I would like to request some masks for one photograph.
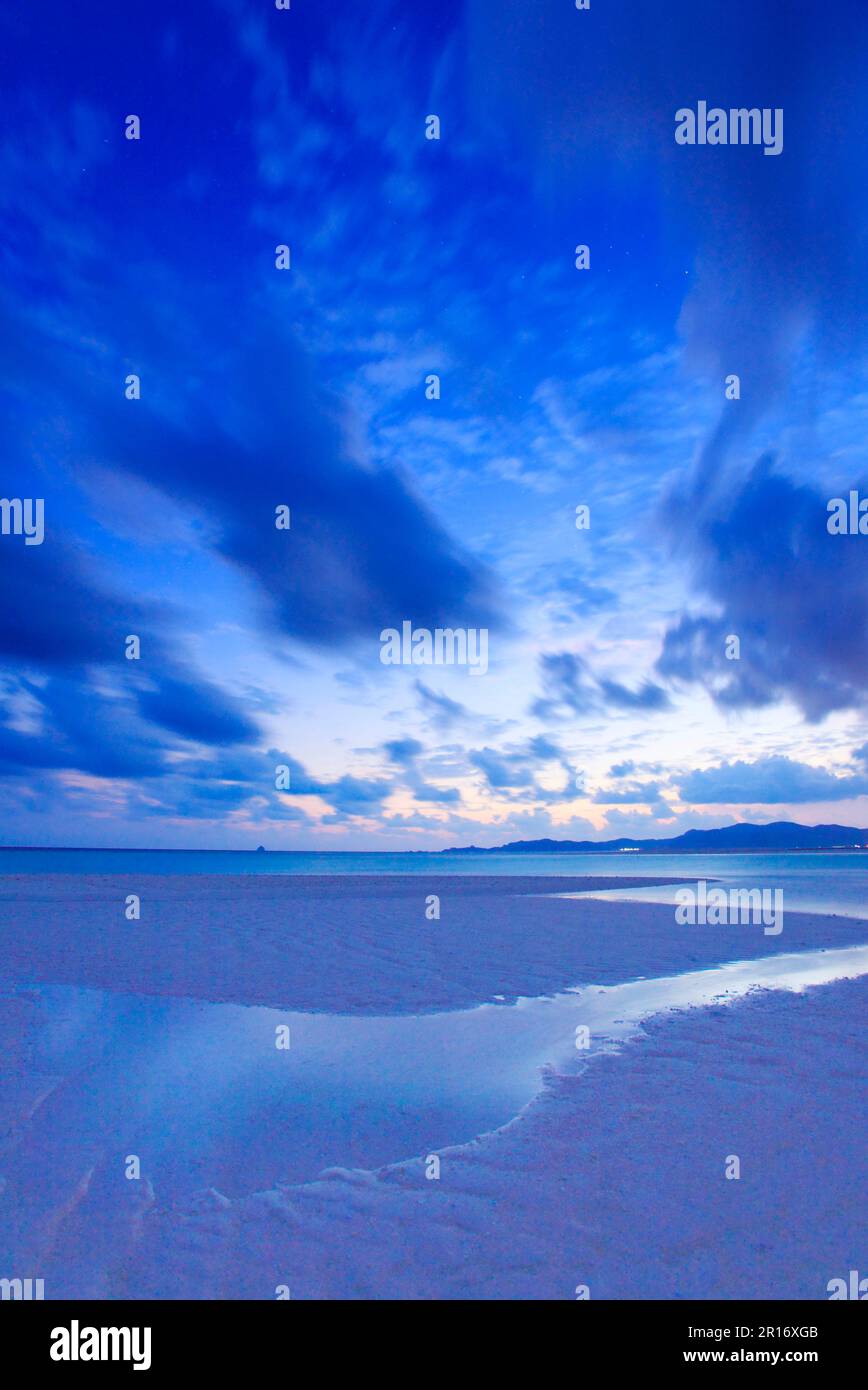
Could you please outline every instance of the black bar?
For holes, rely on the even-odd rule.
[[[472,1370],[458,1348],[466,1344],[491,1370],[519,1348],[533,1360],[535,1340],[546,1363],[554,1349],[580,1379],[594,1366],[614,1373],[667,1374],[678,1368],[703,1374],[707,1367],[763,1366],[770,1370],[803,1365],[827,1377],[862,1365],[867,1321],[857,1304],[846,1302],[634,1302],[518,1303],[483,1302],[439,1303],[286,1302],[6,1302],[0,1311],[5,1364],[13,1357],[24,1374],[47,1371],[65,1377],[107,1369],[115,1375],[134,1374],[134,1358],[141,1363],[140,1371],[158,1379],[183,1372],[283,1376],[286,1384],[333,1374],[346,1356],[353,1377],[383,1369],[408,1333],[422,1356],[422,1364],[402,1354],[403,1375],[414,1378]],[[87,1328],[128,1329],[128,1338],[118,1337],[117,1348],[128,1360],[52,1360],[51,1350],[88,1352],[96,1343]],[[110,1358],[114,1342],[107,1336],[103,1347]]]

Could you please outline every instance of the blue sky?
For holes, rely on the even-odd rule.
[[[2,255],[4,497],[45,498],[44,544],[0,535],[0,837],[3,843],[305,848],[422,848],[535,836],[661,835],[748,818],[868,823],[867,538],[827,534],[827,499],[868,490],[864,154],[868,12],[858,3],[619,4],[477,0],[434,6],[240,2],[132,7],[83,2],[3,14]],[[699,102],[783,109],[784,149],[676,145],[675,110]],[[489,629],[489,670],[381,664],[379,632],[403,623]],[[740,400],[725,400],[724,379],[739,374]],[[291,769],[290,790],[275,789],[275,766]],[[590,269],[575,269],[576,245],[590,246]],[[291,507],[291,530],[274,527],[279,504]],[[125,659],[127,635],[140,636],[140,660]],[[128,375],[140,376],[141,399],[124,398]],[[440,116],[440,140],[424,138],[428,115]],[[291,247],[291,269],[274,266],[279,244]],[[141,139],[124,137],[129,114],[140,117]],[[429,374],[440,376],[440,400],[425,398]],[[740,640],[739,660],[725,658],[727,636]]]

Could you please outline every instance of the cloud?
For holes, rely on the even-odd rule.
[[[868,340],[868,281],[863,272],[866,246],[864,186],[849,173],[862,154],[868,109],[864,64],[852,56],[868,42],[868,9],[853,2],[819,28],[795,23],[784,33],[758,0],[734,0],[697,27],[694,0],[667,0],[666,6],[641,6],[623,23],[583,24],[568,5],[537,13],[520,0],[469,0],[467,78],[473,116],[503,159],[508,151],[538,197],[554,206],[559,223],[578,221],[598,268],[622,250],[638,181],[654,186],[665,226],[680,229],[679,255],[686,293],[679,324],[687,369],[707,373],[721,406],[689,477],[667,502],[675,556],[725,615],[688,613],[668,632],[660,672],[706,682],[721,706],[761,705],[791,697],[810,719],[862,703],[866,668],[866,573],[857,544],[825,535],[824,499],[759,465],[746,475],[734,449],[782,396],[797,361],[807,353],[812,368],[860,360]],[[712,105],[782,108],[785,151],[769,158],[759,149],[675,145],[674,112],[701,99]],[[646,277],[664,281],[672,270],[665,253],[650,246],[642,254]],[[719,649],[731,630],[743,637],[742,661],[723,671]],[[577,713],[588,706],[588,690],[567,684],[563,702]],[[590,179],[600,185],[603,213],[578,203]],[[723,379],[733,372],[741,378],[740,400],[723,401]],[[647,64],[647,52],[665,51],[666,62]]]
[[[419,770],[416,761],[425,752],[423,744],[414,738],[405,738],[386,742],[383,746],[391,761],[404,771],[403,783],[410,789],[417,800],[430,803],[457,804],[461,799],[458,788],[442,788],[427,782]]]
[[[46,497],[47,537],[41,548],[0,540],[0,672],[15,673],[0,724],[0,766],[10,796],[75,785],[75,797],[127,798],[140,814],[248,823],[260,818],[365,821],[408,800],[458,802],[451,781],[474,768],[495,809],[556,796],[537,784],[544,763],[574,772],[556,745],[540,739],[496,747],[527,674],[503,650],[505,684],[483,684],[497,721],[416,680],[417,720],[428,732],[472,726],[480,735],[439,758],[409,734],[380,742],[396,723],[377,657],[383,626],[496,626],[508,610],[543,649],[537,716],[567,721],[612,712],[648,719],[669,709],[669,682],[701,682],[725,711],[793,699],[810,719],[859,704],[866,686],[866,584],[854,538],[827,538],[823,496],[738,456],[750,430],[780,395],[796,355],[810,368],[859,363],[868,315],[864,189],[851,175],[863,151],[867,86],[856,53],[868,31],[864,3],[818,26],[772,24],[769,4],[736,0],[695,26],[695,0],[672,0],[602,24],[562,4],[536,12],[522,0],[469,0],[431,25],[391,5],[339,6],[339,24],[298,12],[289,46],[244,0],[222,0],[203,43],[194,18],[160,4],[132,47],[108,5],[99,45],[83,41],[61,6],[51,29],[69,61],[36,73],[13,57],[28,28],[15,29],[0,165],[9,228],[0,296],[0,367],[8,393],[5,491]],[[364,697],[362,740],[389,759],[377,775],[319,777],[292,760],[293,793],[277,796],[258,721],[278,744],[287,701],[245,698],[245,672],[297,659],[303,644],[326,655],[291,671],[295,712],[328,706],[328,664],[352,665]],[[697,98],[785,106],[785,152],[676,147],[673,111]],[[157,82],[174,100],[148,105],[141,146],[125,142],[118,111],[104,103],[107,54],[118,91]],[[654,794],[659,767],[613,766],[614,798]],[[658,628],[661,604],[669,627],[655,677],[636,664],[637,636]],[[853,456],[855,408],[844,406],[830,456],[843,467]],[[568,650],[591,650],[624,643],[615,680]],[[680,479],[656,533],[650,509],[665,474]],[[443,107],[444,140],[425,142],[421,114]],[[571,520],[576,502],[592,503],[593,530],[578,538]],[[592,244],[592,273],[572,270],[572,242]],[[740,372],[743,398],[722,406],[722,375]],[[443,400],[423,401],[425,370],[443,373]],[[293,272],[274,271],[273,248],[291,240]],[[122,660],[126,633],[142,635],[143,663]],[[142,400],[123,400],[126,373],[141,374]],[[725,661],[723,639],[740,635],[741,661]],[[275,531],[274,506],[291,507],[291,530]],[[663,571],[663,539],[669,538],[679,572]],[[698,392],[694,369],[709,373],[711,391]],[[454,196],[484,183],[485,200]],[[686,459],[704,437],[692,475]]]
[[[659,785],[652,783],[633,783],[613,789],[599,789],[593,796],[594,803],[604,805],[619,805],[646,804],[650,806],[665,805]]]
[[[865,341],[868,295],[859,247],[864,248],[863,189],[849,174],[863,147],[868,103],[863,65],[852,58],[868,41],[868,13],[856,2],[818,28],[796,23],[784,32],[758,0],[733,0],[696,26],[694,0],[668,0],[665,8],[640,6],[620,23],[595,24],[564,5],[538,13],[521,0],[468,0],[466,78],[475,122],[483,128],[494,154],[513,159],[540,197],[556,205],[562,217],[582,205],[585,241],[630,212],[628,198],[638,179],[654,180],[665,220],[683,227],[696,240],[697,264],[682,322],[689,355],[722,382],[725,373],[739,370],[748,386],[738,411],[723,413],[707,460],[766,405],[785,375],[791,353],[804,332],[812,328],[821,347],[853,349]],[[785,146],[780,157],[765,157],[758,148],[677,147],[674,140],[675,110],[702,98],[711,104],[783,107]],[[604,213],[595,218],[583,195],[591,177],[600,184]],[[652,52],[665,52],[665,63],[648,63]]]
[[[385,742],[383,748],[393,762],[402,767],[412,766],[417,758],[424,750],[422,743],[415,739],[407,737],[402,739]]]
[[[499,750],[488,747],[471,750],[467,756],[469,764],[482,772],[489,786],[493,789],[502,791],[531,788],[535,800],[560,801],[570,793],[563,790],[552,791],[539,785],[535,777],[543,765],[557,762],[566,776],[569,788],[575,772],[563,751],[550,739],[540,735],[519,744]]]
[[[614,809],[607,810],[603,829],[595,831],[595,838],[671,838],[691,829],[712,829],[733,823],[733,817],[725,813],[705,813],[694,810],[677,815],[666,804],[646,811],[625,811]]]
[[[588,713],[598,707],[597,689],[589,674],[587,665],[582,657],[569,652],[543,654],[539,659],[544,696],[536,700],[532,706],[531,712],[542,718],[556,716],[561,711],[581,714]]]
[[[560,562],[547,562],[538,566],[528,580],[525,586],[528,593],[538,598],[555,600],[555,616],[561,623],[573,622],[577,616],[582,617],[618,607],[619,600],[616,593],[588,576],[584,570],[572,561],[564,560]]]
[[[326,390],[297,327],[298,303],[272,266],[273,234],[262,241],[263,257],[236,254],[240,226],[249,251],[249,207],[231,204],[216,239],[218,261],[205,274],[190,273],[204,244],[189,232],[197,214],[172,203],[157,220],[141,208],[141,189],[114,115],[78,103],[65,121],[53,121],[50,103],[9,99],[19,133],[0,148],[1,168],[16,184],[16,226],[0,301],[0,363],[10,402],[2,441],[10,492],[46,498],[46,541],[27,548],[7,537],[0,547],[0,658],[38,677],[43,734],[4,729],[0,766],[8,777],[21,767],[68,768],[107,778],[159,777],[166,797],[174,789],[179,810],[200,797],[166,772],[183,739],[218,747],[255,742],[258,725],[235,695],[190,669],[177,648],[187,645],[180,608],[153,598],[165,547],[184,549],[200,591],[207,556],[223,574],[240,576],[243,599],[231,617],[282,654],[286,638],[330,648],[365,644],[378,671],[378,632],[407,618],[423,626],[496,626],[498,616],[487,571],[434,516],[400,468],[383,469],[363,446],[346,403]],[[388,789],[349,777],[320,786],[338,809],[375,803]],[[117,496],[102,508],[99,480],[111,474],[135,505],[122,508],[123,545],[116,543]],[[137,633],[148,658],[139,669],[123,660],[124,638]],[[96,196],[84,174],[106,164],[111,197]],[[142,399],[124,400],[124,378],[132,370],[142,377]],[[261,26],[249,35],[248,56],[265,62]],[[266,103],[282,82],[276,66],[256,97]],[[200,796],[229,802],[242,791],[209,786]],[[275,530],[275,507],[291,507],[291,530]],[[419,795],[445,799],[458,793],[419,785]],[[95,692],[117,686],[112,699]],[[184,524],[166,527],[168,513]]]
[[[329,809],[323,820],[331,823],[380,813],[394,786],[393,781],[344,775],[331,781],[311,774],[303,763],[284,750],[273,748],[266,751],[239,747],[226,757],[219,751],[179,765],[172,783],[147,788],[161,801],[153,813],[162,815],[207,816],[231,809],[243,811],[245,818],[253,820],[315,820],[319,814],[294,803],[294,798],[318,797]],[[278,767],[289,768],[289,787],[284,791],[275,790],[275,777]],[[215,801],[224,804],[219,808],[212,805]]]
[[[764,456],[737,488],[703,498],[682,496],[674,501],[671,525],[677,532],[682,556],[692,564],[699,587],[713,600],[720,613],[715,617],[684,615],[667,631],[657,669],[663,677],[701,682],[722,707],[763,706],[785,697],[793,700],[811,721],[821,719],[832,710],[862,705],[868,679],[868,570],[858,536],[831,536],[826,529],[826,499],[814,488],[792,482],[776,470],[773,460]],[[739,637],[740,659],[726,659],[726,638]]]
[[[540,661],[543,696],[534,701],[530,711],[541,719],[566,718],[573,714],[589,714],[607,707],[622,710],[639,710],[654,712],[667,709],[671,701],[663,688],[647,679],[635,691],[614,680],[594,676],[584,658],[577,654],[565,652],[542,654]]]
[[[630,775],[636,770],[636,763],[627,759],[624,763],[612,765],[609,771],[610,777],[619,778]]]
[[[434,726],[438,728],[447,728],[457,722],[461,722],[470,717],[469,712],[465,706],[442,693],[435,691],[417,679],[414,686],[419,696],[420,707],[430,716]]]
[[[104,380],[98,393],[79,383],[64,402],[68,456],[81,466],[95,452],[206,517],[205,542],[254,582],[268,606],[269,619],[282,633],[315,645],[333,646],[361,636],[375,645],[380,630],[409,618],[418,625],[496,626],[497,615],[485,570],[451,539],[396,471],[385,471],[354,460],[339,421],[338,405],[320,388],[303,353],[275,320],[282,304],[275,291],[270,309],[262,304],[245,327],[242,316],[235,327],[231,362],[221,358],[218,375],[202,364],[198,391],[178,392],[171,418],[146,401],[118,403],[116,386]],[[228,373],[234,383],[235,426],[218,418],[222,376]],[[278,531],[274,513],[281,504],[290,507],[291,528]],[[208,322],[203,319],[199,332],[210,337]]]
[[[868,775],[860,774],[839,776],[820,768],[777,755],[759,759],[752,763],[737,761],[688,773],[680,781],[681,800],[693,804],[781,804],[837,801],[868,794]]]
[[[247,742],[257,734],[256,726],[244,713],[240,704],[215,687],[195,678],[164,677],[152,689],[139,691],[137,697],[139,708],[145,718],[185,738],[217,745]]]
[[[316,777],[293,755],[275,748],[265,751],[240,741],[252,726],[218,690],[202,682],[174,680],[145,693],[133,687],[96,685],[79,673],[8,683],[0,708],[0,777],[25,780],[30,789],[35,768],[55,775],[53,786],[62,792],[64,772],[72,771],[117,784],[130,812],[148,817],[220,818],[237,810],[252,819],[308,819],[311,813],[292,804],[292,797],[318,797],[331,809],[333,819],[379,812],[396,784],[391,780],[362,778],[346,774],[333,780]],[[21,689],[29,695],[28,731],[21,731],[15,705]],[[290,785],[284,794],[275,789],[276,767],[289,767]],[[108,786],[89,789],[92,810],[105,803]],[[88,801],[87,791],[76,792],[80,808]],[[190,748],[190,739],[205,746],[204,752]],[[192,710],[202,710],[201,720],[193,720]],[[145,698],[147,719],[138,707]]]
[[[468,762],[483,773],[490,787],[498,789],[529,787],[533,784],[532,770],[525,759],[517,755],[502,754],[493,749],[487,747],[469,752]]]
[[[48,668],[86,662],[115,661],[122,657],[125,635],[142,630],[145,620],[145,606],[118,593],[113,594],[95,579],[93,562],[70,542],[57,537],[49,530],[42,545],[35,547],[14,546],[6,537],[0,545],[0,586],[4,595],[0,610],[0,655],[20,663],[35,663]],[[47,527],[52,528],[53,518],[47,511]],[[151,609],[152,619],[157,617],[156,609]]]
[[[37,710],[38,729],[24,733],[8,727],[0,727],[0,769],[7,776],[21,775],[25,769],[39,767],[48,770],[73,769],[102,778],[160,777],[167,768],[167,744],[138,715],[134,703],[128,696],[110,697],[78,674],[52,676],[40,683],[24,680],[19,684],[31,695]]]
[[[604,679],[598,684],[605,704],[616,709],[657,711],[669,708],[671,703],[667,694],[660,686],[646,679],[635,692],[620,683]]]
[[[49,159],[64,163],[63,138],[50,120],[27,109],[18,122],[34,158],[20,171],[28,196],[15,206],[28,231],[14,246],[0,306],[1,366],[12,404],[4,447],[8,475],[37,478],[45,487],[51,542],[56,548],[76,479],[83,489],[95,468],[111,469],[148,485],[151,508],[173,505],[202,519],[202,544],[237,568],[263,599],[262,626],[314,645],[337,646],[360,638],[375,643],[380,630],[408,618],[420,626],[497,626],[499,615],[490,578],[481,563],[435,518],[400,467],[384,468],[370,455],[347,401],[328,389],[298,330],[299,282],[273,268],[273,236],[262,241],[261,255],[238,257],[228,247],[220,257],[218,294],[185,263],[154,259],[153,225],[121,214],[116,196],[108,207],[68,174],[56,188]],[[101,155],[116,118],[89,110],[82,134],[68,135],[65,159],[80,166]],[[23,567],[20,582],[36,596],[48,589],[49,559]],[[141,400],[124,400],[122,383],[131,370],[141,377]],[[82,633],[68,638],[78,646],[102,640],[82,610]],[[247,32],[256,58],[263,61],[262,26],[252,25]],[[275,507],[290,506],[292,530],[275,529]],[[221,230],[230,243],[241,233],[231,217]],[[140,517],[139,542],[147,546],[150,518]],[[18,168],[8,146],[1,153],[7,171]],[[82,298],[88,302],[87,333],[80,328]],[[249,253],[246,210],[237,210]],[[43,471],[33,457],[63,463]],[[32,401],[41,401],[38,424],[32,419]],[[172,209],[176,231],[187,217]],[[121,188],[130,175],[113,170]],[[122,241],[124,255],[106,254]]]

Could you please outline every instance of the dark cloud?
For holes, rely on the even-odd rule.
[[[483,748],[469,752],[468,759],[472,766],[483,772],[487,782],[493,789],[519,788],[532,786],[533,782],[532,768],[526,760],[515,755],[507,755],[490,748]]]
[[[680,780],[681,800],[694,804],[777,804],[837,801],[868,794],[868,774],[838,776],[828,771],[781,756],[771,756],[751,762],[738,761],[704,769],[697,769]]]
[[[388,780],[359,778],[346,775],[331,781],[313,776],[299,760],[283,750],[272,748],[267,751],[239,747],[228,750],[219,750],[173,763],[169,774],[143,788],[145,812],[152,815],[179,815],[209,818],[243,810],[246,818],[255,821],[270,820],[309,821],[307,810],[293,804],[293,797],[319,797],[331,810],[324,819],[331,823],[378,813],[395,784]],[[275,785],[277,770],[289,768],[289,787],[278,792]]]
[[[7,111],[16,134],[0,145],[4,200],[14,222],[0,295],[0,368],[8,394],[1,439],[9,494],[45,498],[46,540],[38,547],[7,537],[0,546],[0,658],[65,681],[65,702],[88,712],[78,728],[51,697],[58,684],[42,687],[44,737],[5,730],[2,767],[70,767],[105,777],[162,777],[179,738],[221,746],[254,740],[257,726],[238,700],[179,661],[180,613],[150,599],[133,599],[139,569],[126,576],[127,556],[158,555],[167,531],[164,512],[179,512],[199,548],[222,558],[247,581],[254,623],[283,656],[287,636],[325,647],[364,641],[376,665],[380,630],[408,618],[418,625],[495,626],[497,617],[487,574],[431,514],[404,475],[365,456],[346,409],[326,388],[299,341],[297,293],[272,269],[273,234],[250,236],[250,203],[222,200],[220,250],[206,270],[208,229],[187,204],[174,202],[164,222],[141,204],[144,187],[166,198],[177,147],[165,129],[156,137],[162,160],[133,167],[114,114],[77,104],[54,120],[50,86],[39,100],[10,94]],[[93,479],[108,475],[141,483],[130,546],[118,546]],[[384,789],[347,777],[324,787],[335,807],[373,805]],[[100,62],[82,53],[85,99],[100,91]],[[142,638],[142,669],[123,661],[124,638],[133,632]],[[142,377],[142,400],[124,400],[124,378],[131,371]],[[96,699],[97,669],[127,697]],[[233,800],[234,792],[212,786],[188,797]],[[275,507],[291,507],[291,531],[275,529]],[[177,179],[188,175],[196,141],[178,162]]]
[[[139,709],[142,691],[119,688],[109,693],[77,673],[37,681],[8,682],[13,696],[17,687],[30,696],[29,720],[38,730],[25,732],[10,726],[14,719],[10,689],[0,711],[0,777],[32,779],[35,768],[50,773],[74,770],[109,781],[123,781],[131,809],[139,815],[211,818],[242,810],[252,819],[308,819],[303,809],[292,806],[292,796],[317,796],[331,808],[333,819],[378,812],[395,785],[392,781],[343,776],[331,781],[311,775],[301,761],[278,749],[263,751],[240,742],[249,726],[220,692],[205,684],[172,680],[147,696],[156,702],[145,719]],[[207,752],[198,754],[156,727],[158,723],[183,738],[210,745]],[[289,768],[289,786],[285,794],[276,790],[276,769]],[[198,703],[204,711],[201,726],[189,724],[190,711]],[[427,799],[438,799],[436,788]]]
[[[420,754],[425,750],[420,740],[407,737],[402,739],[388,741],[382,746],[391,760],[398,765],[405,767],[412,765]]]
[[[630,775],[636,770],[636,763],[627,759],[624,763],[612,765],[609,771],[609,775],[614,778],[619,778]]]
[[[166,736],[164,730],[188,740],[217,745],[243,742],[256,733],[255,726],[216,687],[188,675],[185,679],[171,676],[143,690],[133,664],[121,661],[111,688],[75,670],[41,679],[9,678],[8,689],[25,691],[31,700],[33,729],[26,732],[9,725],[14,722],[8,704],[0,713],[0,771],[11,777],[28,768],[75,770],[105,779],[164,778],[183,763],[179,739]]]
[[[689,355],[721,381],[728,372],[741,372],[746,386],[738,413],[726,411],[709,447],[708,459],[724,450],[727,436],[757,417],[785,376],[790,355],[805,330],[813,329],[819,345],[850,350],[865,340],[868,287],[864,273],[864,189],[851,173],[863,150],[868,113],[865,54],[868,50],[868,11],[858,0],[838,5],[813,24],[806,8],[783,25],[776,7],[748,0],[707,8],[697,24],[695,0],[668,0],[664,6],[635,4],[621,22],[601,24],[563,4],[538,10],[519,0],[469,0],[467,79],[475,117],[494,151],[512,159],[562,216],[580,211],[584,240],[595,243],[595,231],[622,241],[624,220],[635,212],[623,202],[625,185],[650,178],[661,195],[664,219],[694,238],[698,260],[682,322]],[[766,157],[760,149],[675,145],[675,111],[703,98],[711,105],[784,108],[784,153]],[[665,255],[649,234],[648,268],[668,274]],[[590,178],[604,190],[596,219],[583,197]],[[600,266],[606,250],[599,235],[594,249]]]
[[[415,799],[425,803],[452,805],[460,804],[462,799],[459,789],[452,787],[438,787],[420,778],[415,778],[409,785]]]
[[[762,706],[788,696],[814,721],[833,710],[863,703],[868,677],[868,572],[861,537],[828,534],[826,498],[814,488],[792,482],[775,469],[772,459],[762,458],[741,485],[729,492],[716,492],[701,504],[674,498],[671,525],[678,533],[681,552],[693,568],[698,586],[718,606],[718,617],[683,616],[666,634],[658,668],[663,677],[702,682],[722,707]],[[730,661],[725,654],[726,638],[733,635],[740,639],[740,659]]]
[[[669,697],[660,686],[646,679],[635,692],[620,683],[604,679],[598,684],[604,703],[613,708],[629,710],[659,711],[670,707]]]
[[[664,689],[650,680],[645,680],[637,690],[633,691],[616,681],[595,677],[584,659],[574,652],[544,653],[540,658],[540,666],[543,695],[532,704],[530,712],[541,718],[567,718],[572,714],[586,714],[605,709],[657,711],[667,709],[671,703]]]
[[[138,299],[135,285],[114,285],[129,312],[135,303],[146,387],[141,401],[125,401],[119,389],[120,353],[70,361],[66,347],[29,325],[20,312],[7,312],[6,328],[20,346],[6,356],[5,367],[17,395],[49,394],[45,443],[62,454],[70,475],[84,477],[95,462],[135,476],[202,518],[202,541],[253,580],[264,603],[262,623],[313,645],[335,645],[364,637],[378,654],[379,632],[408,618],[418,626],[497,626],[498,615],[487,573],[441,527],[398,471],[378,469],[354,455],[339,405],[317,381],[303,352],[279,321],[287,306],[277,290],[233,327],[232,344],[210,365],[201,359],[201,344],[216,334],[207,301],[187,302],[187,335],[199,340],[199,371],[192,378],[146,299]],[[50,584],[46,569],[66,570],[60,551],[55,558],[22,569],[17,585],[36,594]],[[100,643],[99,612],[75,646]],[[290,507],[291,529],[276,529],[275,508]],[[169,377],[172,384],[171,410],[162,399],[158,382]],[[221,415],[226,379],[233,382],[232,405]],[[38,646],[37,635],[17,634],[18,642]],[[140,538],[147,543],[148,516],[140,519]],[[47,515],[63,515],[64,508],[48,504]],[[148,374],[149,360],[159,360],[162,366]]]
[[[775,6],[744,0],[708,8],[697,25],[695,0],[668,0],[665,5],[635,5],[625,22],[600,24],[564,4],[538,11],[521,0],[470,0],[468,81],[476,114],[495,150],[515,152],[516,163],[565,220],[579,221],[598,268],[620,250],[634,214],[623,193],[643,178],[653,180],[664,222],[680,236],[659,239],[649,225],[646,274],[656,280],[691,271],[680,323],[687,366],[707,372],[722,406],[690,476],[668,502],[668,519],[677,554],[700,590],[723,607],[726,617],[686,615],[668,633],[660,671],[707,682],[722,705],[761,705],[790,696],[811,719],[862,701],[866,675],[866,577],[858,542],[825,536],[825,499],[760,467],[746,475],[735,449],[787,386],[796,356],[809,342],[815,365],[858,360],[868,331],[865,189],[851,171],[862,159],[868,116],[868,8],[858,0],[834,6],[818,25],[799,6],[784,26]],[[757,147],[678,146],[674,139],[674,112],[701,99],[713,105],[783,109],[784,152],[768,157]],[[742,665],[721,667],[721,640],[729,630],[743,635]],[[598,216],[577,204],[591,178],[605,191]],[[587,688],[566,680],[563,702],[578,713],[588,706]],[[741,399],[723,401],[723,379],[735,372],[741,379]],[[681,267],[668,263],[665,247],[681,246]]]
[[[533,703],[531,712],[541,718],[554,717],[568,713],[583,714],[591,712],[598,707],[597,686],[591,678],[586,662],[578,655],[568,652],[542,654],[539,661],[544,695]]]
[[[127,696],[110,697],[79,674],[53,676],[43,682],[21,681],[36,706],[41,731],[24,733],[7,727],[0,728],[0,764],[7,775],[16,775],[28,768],[75,770],[103,778],[160,777],[167,768],[167,744],[138,715],[133,701]]]
[[[0,584],[4,598],[0,608],[0,656],[47,667],[64,666],[85,662],[116,661],[123,656],[125,635],[144,629],[145,613],[143,605],[111,592],[96,579],[94,563],[81,548],[56,535],[57,522],[50,506],[46,510],[46,538],[40,546],[25,547],[18,538],[4,538],[0,548]]]
[[[288,766],[290,773],[290,785],[285,795],[310,795],[320,797],[342,814],[361,814],[379,808],[392,789],[392,783],[382,780],[358,778],[350,775],[344,775],[332,782],[312,776],[300,761],[291,755],[273,749],[268,752],[268,762],[263,764],[271,784],[270,791],[274,790],[274,774],[278,765]],[[260,795],[265,788],[259,787]]]
[[[154,689],[140,691],[137,696],[139,708],[145,718],[185,738],[212,744],[223,745],[249,741],[256,735],[256,726],[244,713],[240,705],[215,687],[195,679],[164,678]]]

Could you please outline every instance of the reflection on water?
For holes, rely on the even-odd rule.
[[[868,946],[774,956],[681,975],[603,988],[592,986],[547,998],[419,1017],[355,1017],[284,1012],[268,1008],[128,996],[51,985],[0,999],[0,1015],[13,1010],[27,1036],[14,1054],[13,1075],[25,1096],[40,1090],[34,1078],[53,1078],[21,1141],[0,1163],[16,1194],[32,1210],[52,1201],[52,1174],[67,1175],[90,1165],[122,1165],[126,1155],[136,1154],[161,1203],[209,1185],[230,1196],[311,1179],[328,1165],[371,1168],[461,1142],[509,1121],[538,1092],[543,1064],[568,1065],[591,1054],[575,1051],[576,1026],[588,1025],[593,1050],[613,1046],[635,1031],[640,1020],[662,1009],[736,997],[756,985],[795,988],[868,972]],[[276,1028],[290,1028],[290,1048],[277,1049]]]
[[[856,853],[807,852],[787,853],[648,855],[624,855],[622,860],[631,861],[635,875],[645,872],[650,876],[705,879],[726,888],[763,888],[782,891],[785,912],[821,913],[868,919],[868,851]],[[558,896],[588,896],[614,901],[625,900],[674,904],[677,885],[670,883],[644,887],[592,891],[588,894],[566,894]]]

